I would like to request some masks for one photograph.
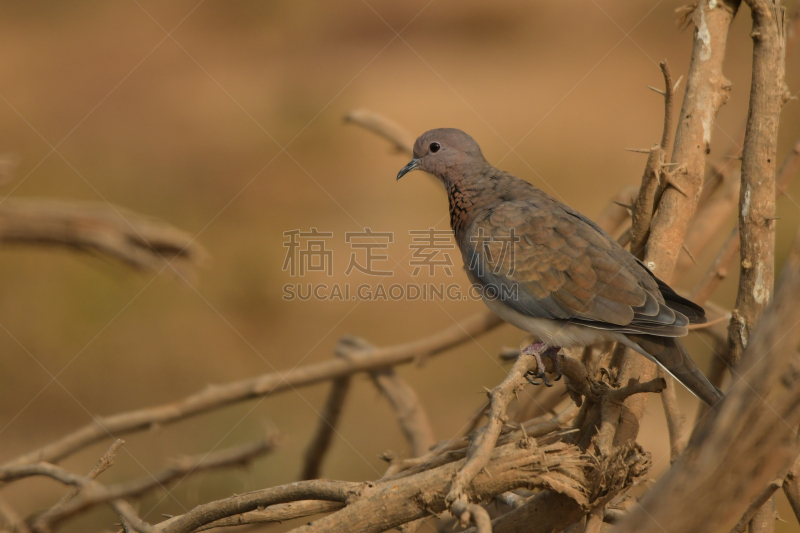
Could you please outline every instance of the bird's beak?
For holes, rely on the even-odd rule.
[[[416,169],[420,165],[421,159],[417,158],[414,158],[405,166],[400,170],[397,176],[397,181],[401,178],[406,174]]]

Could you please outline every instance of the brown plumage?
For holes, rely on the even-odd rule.
[[[435,129],[418,137],[414,147],[414,158],[398,175],[398,179],[411,170],[424,170],[440,179],[448,192],[451,223],[469,278],[492,297],[483,299],[491,309],[507,321],[531,333],[551,347],[583,346],[607,340],[622,342],[663,366],[706,403],[712,404],[722,395],[705,377],[691,360],[677,337],[687,335],[687,324],[705,322],[704,309],[678,295],[592,221],[527,182],[496,168],[486,161],[477,143],[467,133],[454,129]]]

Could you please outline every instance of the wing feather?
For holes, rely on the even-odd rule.
[[[534,188],[525,191],[531,197],[502,202],[487,211],[487,215],[477,219],[467,229],[460,243],[465,261],[474,277],[484,284],[494,287],[505,303],[521,313],[535,317],[570,320],[591,327],[628,333],[642,333],[665,336],[681,336],[687,333],[687,324],[705,320],[703,308],[679,296],[593,222]]]

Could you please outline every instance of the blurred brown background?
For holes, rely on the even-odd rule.
[[[4,461],[91,421],[91,414],[106,414],[174,400],[208,385],[331,358],[335,339],[348,332],[380,345],[400,342],[438,331],[483,308],[481,302],[284,302],[282,284],[302,281],[282,271],[284,232],[292,229],[332,231],[333,277],[309,276],[303,282],[377,283],[377,279],[343,275],[351,252],[343,233],[367,227],[396,233],[387,253],[400,265],[389,282],[409,283],[408,229],[448,228],[445,196],[432,181],[417,172],[396,183],[394,177],[407,158],[392,152],[387,142],[341,120],[349,110],[362,106],[392,117],[416,134],[435,127],[459,127],[478,140],[488,158],[593,218],[622,186],[639,183],[646,156],[624,152],[624,148],[648,148],[661,137],[663,101],[644,86],[663,84],[657,61],[667,57],[675,78],[687,72],[693,30],[681,33],[675,23],[681,1],[493,2],[442,0],[424,1],[170,1],[137,0],[129,2],[0,2],[0,151],[16,154],[21,162],[12,180],[0,188],[1,197],[43,196],[109,202],[164,219],[196,236],[213,258],[190,284],[168,274],[136,273],[114,263],[61,250],[0,249],[0,454]],[[256,438],[271,428],[286,434],[286,444],[276,453],[257,461],[251,470],[200,474],[143,500],[137,509],[149,521],[231,493],[294,481],[328,386],[321,385],[231,407],[160,429],[129,436],[105,482],[140,476],[164,466],[166,457],[205,452]],[[518,344],[523,333],[507,326],[419,367],[399,370],[422,396],[440,440],[452,436],[483,400],[482,388],[497,385],[506,370],[495,357],[502,346]],[[378,477],[385,467],[377,454],[407,448],[389,406],[361,376],[347,403],[340,431],[324,469],[324,477],[358,480]],[[712,158],[727,148],[746,118],[751,58],[750,13],[744,6],[732,27],[725,71],[734,88],[719,116],[712,140]],[[669,465],[667,441],[660,401],[652,397],[639,439],[653,454],[655,475]],[[52,504],[64,491],[55,483],[30,479],[1,494],[25,513]],[[779,204],[778,253],[781,262],[800,219],[800,186],[796,181]],[[779,151],[781,161],[800,133],[800,106],[792,101],[783,113]],[[70,523],[68,531],[99,530],[118,520],[104,509]],[[70,470],[87,471],[109,444],[105,441],[63,462]],[[690,288],[716,253],[711,249],[695,254],[699,263],[682,288]],[[727,279],[712,300],[732,307],[736,279]],[[780,531],[800,531],[784,500],[779,501]],[[687,344],[703,368],[708,368],[709,349],[692,335]],[[795,61],[787,69],[790,90],[800,90],[800,69]],[[696,400],[679,387],[679,398],[691,418]],[[466,277],[457,268],[452,279],[466,287]],[[441,273],[428,282],[451,282]]]

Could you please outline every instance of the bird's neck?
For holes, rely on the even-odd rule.
[[[467,173],[451,172],[445,183],[448,197],[451,227],[454,232],[456,239],[460,239],[473,221],[476,214],[496,200],[496,195],[490,194],[494,186],[503,173],[487,163],[477,174],[473,172]]]

